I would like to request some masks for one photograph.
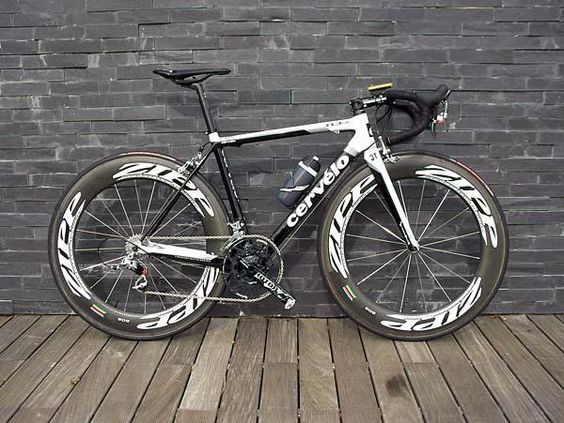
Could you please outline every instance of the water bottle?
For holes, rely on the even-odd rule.
[[[306,156],[287,177],[277,196],[278,200],[287,207],[290,208],[294,207],[307,191],[310,186],[315,180],[320,168],[319,160],[317,156]]]

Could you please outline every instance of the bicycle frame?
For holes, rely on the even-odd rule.
[[[406,214],[387,171],[386,166],[376,142],[366,112],[361,112],[348,119],[275,129],[222,137],[216,131],[203,95],[202,109],[209,112],[204,114],[209,130],[208,134],[211,147],[207,152],[190,170],[183,185],[178,190],[175,196],[168,199],[141,238],[140,242],[155,231],[171,208],[186,184],[205,162],[211,153],[214,153],[232,213],[233,223],[239,223],[239,229],[246,233],[246,226],[237,191],[230,173],[227,159],[224,153],[224,147],[236,147],[247,144],[284,138],[288,138],[325,132],[338,133],[342,131],[355,132],[340,155],[324,171],[321,177],[312,185],[303,198],[280,224],[270,238],[281,250],[295,233],[310,216],[340,179],[354,160],[361,154],[380,184],[384,186],[384,196],[391,212],[399,227],[406,243],[410,250],[418,251],[419,245],[412,231]],[[151,243],[139,247],[146,251],[171,256],[185,260],[219,266],[222,262],[219,257],[195,249]]]

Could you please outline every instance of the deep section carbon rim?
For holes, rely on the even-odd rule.
[[[420,244],[420,251],[410,252],[402,238],[398,227],[379,187],[373,190],[349,213],[344,237],[344,251],[346,267],[360,292],[373,304],[393,313],[405,315],[431,313],[450,305],[469,290],[479,270],[483,250],[480,223],[472,206],[451,187],[433,180],[420,177],[396,180],[394,185],[414,233]]]
[[[85,286],[103,305],[94,307],[93,313],[105,313],[104,307],[113,308],[122,313],[144,315],[168,310],[187,300],[182,298],[160,295],[148,295],[135,287],[146,282],[146,289],[162,292],[169,292],[188,295],[195,290],[204,273],[211,270],[201,265],[181,263],[167,257],[151,255],[133,249],[133,242],[149,224],[163,202],[174,191],[172,187],[156,179],[135,177],[130,179],[123,179],[104,188],[86,204],[80,218],[71,230],[73,241],[73,261]],[[206,239],[174,240],[175,236],[205,236],[200,213],[184,194],[178,200],[161,225],[153,235],[159,243],[206,250]],[[121,260],[133,254],[133,261],[140,266],[137,272],[121,265]]]

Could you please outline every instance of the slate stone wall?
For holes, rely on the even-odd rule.
[[[491,186],[505,208],[510,228],[512,252],[506,279],[489,310],[497,312],[564,312],[564,138],[564,17],[561,0],[373,0],[1,0],[0,13],[0,313],[69,311],[53,284],[46,257],[47,222],[64,186],[85,166],[107,155],[130,150],[154,150],[187,159],[205,138],[195,97],[150,72],[157,67],[223,66],[232,69],[230,76],[213,78],[207,85],[209,100],[219,115],[218,126],[223,134],[334,119],[350,115],[345,101],[363,93],[370,82],[394,81],[398,88],[431,89],[444,82],[452,88],[450,132],[419,136],[415,146],[452,155],[476,169]],[[316,153],[327,162],[336,155],[346,139],[322,135],[246,147],[228,152],[252,230],[268,235],[286,213],[274,196],[286,173],[303,155]],[[287,280],[299,297],[299,305],[291,312],[306,315],[334,315],[340,313],[323,286],[316,264],[315,220],[299,233],[286,255]],[[248,313],[278,313],[281,309],[274,301],[243,309]],[[238,307],[215,308],[215,314],[239,313]]]

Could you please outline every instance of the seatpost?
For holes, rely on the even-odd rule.
[[[207,134],[217,132],[213,118],[212,114],[211,114],[205,93],[203,88],[200,83],[193,83],[188,87],[196,91],[198,98],[204,117],[207,128]]]

